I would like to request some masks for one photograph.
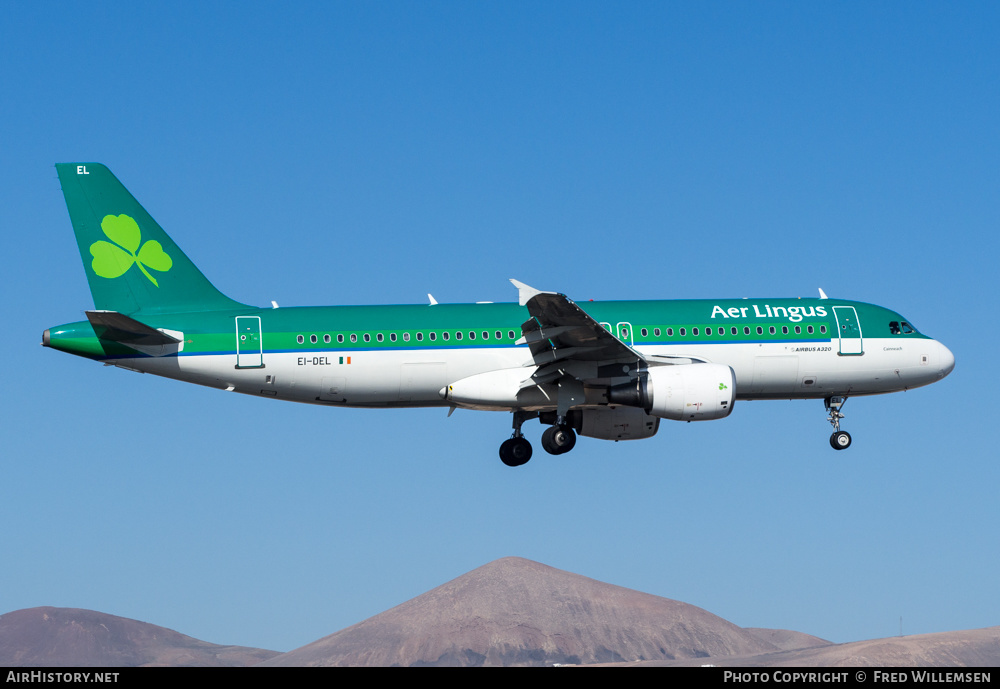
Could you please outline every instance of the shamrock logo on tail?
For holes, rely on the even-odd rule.
[[[141,232],[139,226],[132,217],[123,214],[118,216],[108,215],[103,218],[101,225],[103,232],[113,243],[100,240],[90,245],[90,251],[93,256],[92,266],[95,273],[103,278],[116,278],[122,276],[135,264],[154,285],[158,287],[157,280],[145,269],[148,268],[161,272],[169,271],[172,266],[172,259],[164,252],[160,243],[154,240],[150,240],[141,245]]]

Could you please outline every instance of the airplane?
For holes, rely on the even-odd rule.
[[[575,302],[563,294],[538,290],[514,279],[518,303],[436,304],[356,306],[261,308],[239,303],[218,291],[108,169],[99,163],[63,163],[56,167],[95,305],[84,320],[44,330],[42,345],[114,366],[253,396],[336,407],[398,408],[420,406],[511,412],[513,434],[499,446],[500,459],[508,466],[522,466],[532,457],[532,446],[521,431],[525,421],[536,418],[545,426],[540,445],[553,456],[572,450],[578,436],[616,441],[650,438],[657,433],[661,419],[690,422],[726,419],[738,400],[822,399],[833,431],[829,444],[838,451],[851,446],[851,435],[839,427],[847,397],[908,390],[934,383],[952,372],[956,360],[947,347],[921,333],[899,313],[873,304],[828,298],[821,288],[819,298]]]

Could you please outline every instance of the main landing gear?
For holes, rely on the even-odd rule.
[[[829,397],[824,400],[825,407],[829,414],[828,420],[834,428],[834,432],[830,438],[830,444],[836,450],[842,450],[846,449],[851,445],[852,441],[850,434],[845,431],[840,431],[840,420],[846,417],[840,411],[842,407],[847,401],[847,397]]]
[[[530,442],[522,436],[515,436],[503,442],[500,447],[499,453],[501,460],[505,465],[513,467],[522,465],[528,462],[532,455],[532,448]]]
[[[524,421],[537,416],[537,412],[533,413],[516,411],[513,414],[513,432],[512,437],[501,444],[499,451],[500,460],[506,465],[513,467],[520,466],[528,462],[532,455],[532,448],[530,442],[522,435],[521,428]]]
[[[538,417],[538,412],[522,412],[514,412],[512,437],[501,444],[499,454],[502,462],[508,466],[520,466],[528,462],[532,455],[532,447],[529,441],[523,437],[521,430],[522,423],[528,419]],[[550,454],[557,455],[569,452],[576,444],[576,433],[563,419],[564,423],[557,423],[551,426],[543,432],[541,441],[543,449]]]
[[[571,450],[575,446],[576,440],[576,435],[572,428],[565,425],[553,425],[543,432],[541,441],[543,449],[550,454],[557,455],[565,453]]]

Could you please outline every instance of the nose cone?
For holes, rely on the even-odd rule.
[[[939,352],[938,359],[940,367],[940,377],[942,378],[948,375],[954,369],[955,363],[955,359],[953,353],[946,347],[942,344],[938,342]]]

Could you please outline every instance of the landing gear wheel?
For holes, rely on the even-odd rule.
[[[832,434],[830,438],[830,445],[836,450],[843,450],[850,447],[852,440],[850,434],[845,431],[839,431]]]
[[[851,444],[852,440],[850,434],[845,431],[840,431],[840,421],[845,417],[841,410],[847,400],[847,396],[835,396],[824,399],[824,404],[826,409],[829,413],[828,420],[833,427],[834,431],[830,438],[831,447],[836,450],[843,450],[848,448]]]
[[[505,441],[500,445],[499,455],[502,461],[505,465],[513,467],[520,466],[528,462],[532,455],[532,448],[530,443],[523,437],[515,437]]]
[[[549,453],[555,455],[566,453],[575,447],[576,440],[576,434],[570,427],[554,425],[543,432],[542,439],[542,447]]]

